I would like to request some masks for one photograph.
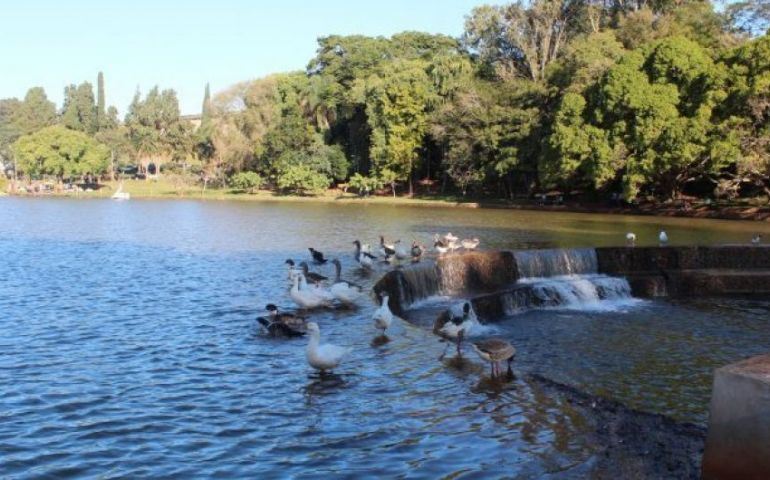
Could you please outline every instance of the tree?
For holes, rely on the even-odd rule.
[[[280,172],[277,177],[277,186],[282,190],[304,195],[314,195],[319,193],[329,187],[330,183],[329,179],[324,175],[315,171],[307,165],[303,164],[295,164],[287,167]]]
[[[239,172],[231,177],[231,184],[235,189],[252,194],[262,185],[263,181],[262,177],[255,172]]]
[[[100,175],[107,171],[109,163],[109,149],[84,133],[71,130],[61,126],[51,126],[19,138],[12,147],[17,159],[19,171],[29,176],[50,175],[55,176],[59,181],[76,176],[88,174]]]
[[[65,95],[62,116],[62,123],[68,128],[92,134],[98,130],[98,118],[97,109],[92,86],[89,82],[84,82],[77,86],[71,85],[65,88]]]
[[[371,146],[370,155],[377,172],[388,171],[396,175],[396,180],[409,181],[409,195],[413,193],[412,175],[419,158],[418,154],[427,131],[429,107],[436,97],[426,70],[426,64],[418,60],[398,60],[385,65],[378,75],[369,78],[367,88],[367,115],[371,132]]]
[[[179,107],[176,92],[170,89],[160,91],[157,86],[148,92],[143,100],[138,90],[129,108],[125,122],[128,129],[128,135],[134,150],[136,159],[143,171],[147,172],[150,164],[154,165],[156,174],[160,174],[162,165],[176,159],[184,159],[191,147],[191,138],[188,125],[180,121]]]
[[[105,128],[109,128],[109,121],[107,117],[106,107],[104,77],[103,73],[100,71],[97,78],[97,92],[96,115],[96,130],[100,130]]]
[[[52,124],[56,122],[56,107],[54,103],[49,101],[42,87],[33,87],[28,90],[18,109],[13,117],[13,121],[20,135],[25,135],[36,131]]]

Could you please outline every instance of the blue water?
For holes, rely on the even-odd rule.
[[[343,260],[344,275],[370,286],[379,276],[362,277],[354,270],[350,242],[357,237],[373,242],[381,231],[398,238],[429,238],[438,226],[470,231],[482,223],[496,226],[479,237],[489,245],[515,247],[532,240],[549,246],[571,241],[552,231],[528,229],[514,213],[376,207],[145,201],[115,202],[0,198],[0,478],[248,478],[402,476],[431,478],[466,475],[570,478],[570,468],[590,463],[596,448],[585,440],[584,424],[564,398],[543,396],[536,386],[520,379],[506,385],[488,386],[485,366],[471,353],[461,369],[437,359],[444,348],[427,329],[399,320],[391,330],[389,343],[373,347],[374,329],[369,321],[375,304],[367,300],[358,311],[329,310],[313,314],[326,340],[355,349],[334,377],[320,377],[305,364],[304,341],[265,338],[253,320],[268,300],[290,308],[283,259],[307,259],[307,246],[315,246]],[[532,360],[556,345],[562,353],[566,338],[587,334],[571,330],[565,313],[562,334],[550,346],[541,340],[555,331],[535,321],[522,334],[506,323],[519,348],[522,370],[532,369]],[[587,367],[564,377],[590,385]],[[730,350],[720,361],[731,359],[737,352]],[[552,374],[564,365],[554,360]]]

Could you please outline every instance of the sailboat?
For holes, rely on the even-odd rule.
[[[123,182],[121,182],[117,190],[111,197],[112,199],[117,200],[129,200],[130,198],[130,193],[128,192],[123,192]]]

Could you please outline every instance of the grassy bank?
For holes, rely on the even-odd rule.
[[[362,198],[353,193],[345,193],[339,190],[330,190],[316,196],[279,195],[267,190],[260,190],[252,194],[229,189],[213,188],[203,189],[199,186],[162,178],[151,180],[123,180],[123,191],[129,192],[134,199],[186,199],[273,202],[314,202],[416,206],[439,207],[489,208],[500,208],[591,213],[628,214],[746,220],[770,221],[770,206],[757,201],[731,204],[714,204],[698,203],[686,208],[672,204],[650,203],[632,207],[614,207],[598,204],[568,202],[562,205],[542,205],[526,200],[509,201],[501,200],[489,200],[477,201],[455,196],[440,196],[436,195],[407,197],[373,196]],[[117,189],[120,182],[105,182],[100,189],[92,191],[47,193],[40,196],[62,196],[76,198],[109,198]]]

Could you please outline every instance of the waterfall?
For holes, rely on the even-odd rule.
[[[591,248],[583,249],[555,249],[533,250],[520,250],[513,252],[520,278],[529,277],[551,277],[561,275],[589,274],[597,272],[597,258],[595,249]]]
[[[441,293],[440,281],[437,266],[431,262],[424,261],[414,265],[410,265],[400,270],[401,276],[398,285],[402,307],[405,308],[416,302]]]
[[[598,274],[559,276],[547,278],[532,278],[520,280],[516,288],[504,294],[502,299],[505,315],[513,315],[528,310],[538,308],[558,308],[588,310],[611,310],[635,301],[631,295],[631,287],[625,278],[614,277]]]

